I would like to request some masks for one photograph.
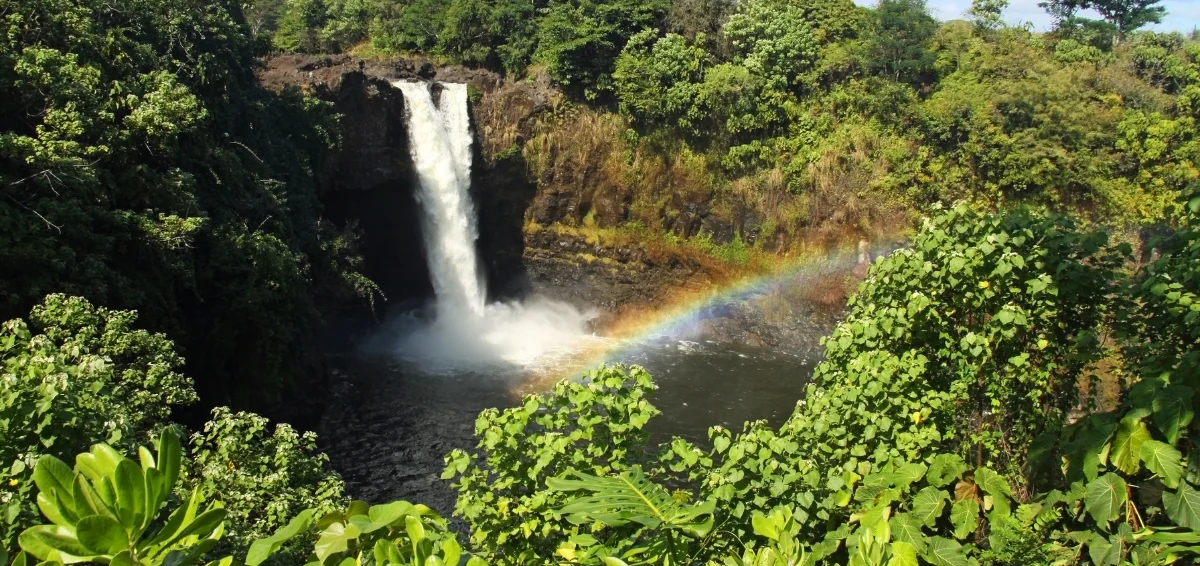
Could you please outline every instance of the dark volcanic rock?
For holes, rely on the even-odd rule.
[[[469,84],[483,92],[489,92],[501,85],[501,78],[495,73],[480,69],[471,69],[459,66],[436,66],[430,61],[418,58],[398,58],[363,60],[347,55],[333,55],[327,56],[296,54],[285,54],[268,59],[266,68],[259,73],[260,81],[266,86],[277,89],[293,85],[313,94],[324,97],[340,89],[342,81],[354,73],[360,73],[369,77],[387,80],[416,79]]]
[[[724,244],[732,242],[735,236],[735,230],[733,224],[714,214],[710,214],[701,220],[700,229],[701,234],[707,234],[711,237],[711,241],[716,244]]]

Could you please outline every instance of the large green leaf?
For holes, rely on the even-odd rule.
[[[115,474],[117,465],[126,458],[108,444],[94,444],[89,452],[76,455],[76,470],[84,475],[94,483],[98,484],[102,482],[104,478],[112,478]]]
[[[462,549],[457,540],[452,536],[441,542],[441,547],[440,558],[447,566],[458,566],[462,553]]]
[[[72,530],[66,527],[51,525],[41,525],[27,529],[19,535],[18,540],[20,546],[25,552],[44,561],[59,562],[66,564],[90,561],[97,555],[85,548],[78,540]]]
[[[364,534],[373,532],[392,525],[409,516],[414,515],[414,507],[411,503],[404,501],[396,501],[391,503],[378,505],[370,507],[365,515],[350,515],[348,522],[354,525]]]
[[[1118,427],[1118,422],[1108,422],[1100,418],[1092,418],[1084,420],[1080,428],[1075,434],[1075,438],[1064,447],[1064,451],[1069,460],[1068,480],[1072,482],[1085,477],[1089,482],[1099,476],[1099,466],[1105,458],[1110,447],[1109,441]]]
[[[314,547],[314,553],[323,563],[328,557],[348,550],[349,541],[356,539],[360,534],[355,526],[337,522],[327,526],[321,533]]]
[[[168,493],[175,485],[179,477],[182,460],[182,450],[179,437],[172,428],[168,427],[163,430],[160,436],[157,449],[157,461],[155,467],[161,471],[162,475],[160,480],[165,488],[163,493]]]
[[[1154,532],[1143,538],[1141,540],[1149,541],[1167,544],[1187,544],[1191,545],[1200,544],[1200,532],[1190,529],[1182,529],[1167,527],[1159,527]]]
[[[156,468],[143,468],[145,493],[145,514],[143,522],[139,527],[142,534],[155,522],[170,490],[163,488],[161,471]]]
[[[1163,506],[1167,515],[1176,525],[1195,530],[1200,530],[1200,492],[1196,491],[1189,483],[1183,481],[1175,492],[1164,491],[1162,495]]]
[[[129,539],[126,529],[119,523],[110,517],[99,515],[93,515],[79,519],[76,526],[76,535],[80,543],[93,554],[100,555],[114,555],[129,547]]]
[[[426,539],[426,529],[419,518],[410,515],[405,517],[405,530],[408,535],[410,540],[415,544]]]
[[[918,566],[917,551],[912,545],[906,542],[897,541],[891,543],[890,548],[892,557],[887,564],[887,566]]]
[[[1138,419],[1127,418],[1121,421],[1110,456],[1111,463],[1127,475],[1137,474],[1141,467],[1141,449],[1145,441],[1152,439],[1144,422]]]
[[[927,471],[927,467],[919,463],[907,463],[898,467],[891,477],[895,486],[902,489],[907,489],[907,487],[923,478]]]
[[[978,501],[971,499],[954,502],[951,511],[951,521],[954,527],[954,537],[960,539],[965,539],[973,534],[978,527],[978,523],[980,507]]]
[[[935,566],[970,566],[970,562],[963,551],[963,547],[956,541],[940,537],[931,537],[928,542],[928,547],[926,552],[922,556],[929,562]]]
[[[1166,437],[1168,444],[1174,445],[1178,440],[1180,433],[1192,420],[1194,415],[1192,405],[1193,390],[1189,387],[1178,385],[1171,385],[1158,391],[1153,400],[1153,413],[1155,424]]]
[[[141,468],[131,460],[123,459],[117,465],[113,476],[118,506],[118,515],[125,530],[135,535],[140,535],[141,526],[145,520],[146,508],[146,492],[144,484],[145,478]]]
[[[60,526],[69,527],[82,516],[92,514],[86,507],[80,508],[81,503],[74,500],[73,493],[75,474],[64,462],[52,456],[42,456],[34,467],[33,478],[38,489],[37,502],[39,508],[52,523]]]
[[[1002,476],[988,468],[984,467],[980,467],[975,470],[975,483],[986,493],[993,496],[997,496],[1012,497],[1011,488],[1007,480]]]
[[[195,517],[191,522],[185,523],[178,533],[167,543],[167,547],[172,546],[187,537],[194,536],[205,538],[212,535],[214,531],[221,528],[226,515],[226,510],[221,508],[210,509]]]
[[[38,507],[46,518],[53,524],[68,527],[74,524],[78,519],[73,510],[68,513],[67,509],[73,509],[73,499],[70,493],[63,494],[57,490],[47,492],[43,491],[38,494],[36,499]]]
[[[103,514],[118,520],[117,515],[96,491],[93,486],[84,475],[78,473],[72,486],[72,497],[81,516],[96,514]]]
[[[1107,539],[1100,533],[1094,533],[1092,537],[1087,543],[1089,556],[1094,566],[1116,566],[1120,561],[1123,549],[1120,541],[1115,541]]]
[[[1127,500],[1127,487],[1125,481],[1116,474],[1106,474],[1088,483],[1084,500],[1087,511],[1097,522],[1106,525],[1119,517]]]
[[[34,468],[33,478],[39,492],[48,492],[55,490],[65,494],[70,494],[75,480],[75,474],[67,464],[57,458],[48,455],[40,457]],[[62,510],[69,512],[74,511],[74,507]]]
[[[263,562],[275,552],[287,541],[309,528],[315,513],[315,509],[307,509],[296,516],[286,525],[275,531],[270,537],[256,540],[252,543],[246,557],[246,566],[257,566]]]
[[[1182,454],[1172,446],[1155,440],[1148,440],[1143,443],[1141,451],[1142,459],[1149,470],[1158,476],[1167,487],[1174,488],[1178,486],[1183,473]]]
[[[663,526],[680,529],[696,536],[702,536],[708,532],[712,525],[715,503],[710,501],[697,505],[686,505],[674,500],[666,489],[648,480],[641,468],[636,466],[614,477],[599,477],[571,470],[562,478],[550,478],[546,484],[552,491],[590,491],[590,495],[579,497],[565,505],[560,512],[571,516],[573,522],[581,523],[599,522],[611,526],[619,526],[633,522],[652,528]],[[567,479],[572,475],[579,479]]]
[[[373,549],[373,554],[376,564],[384,565],[389,564],[401,564],[403,559],[395,542],[390,540],[382,539],[377,541]],[[256,566],[247,560],[247,566]]]
[[[175,509],[168,517],[166,522],[154,536],[143,543],[148,546],[153,546],[165,543],[175,537],[188,519],[190,514],[194,513],[198,504],[197,502],[199,497],[197,489],[193,489],[188,498],[181,502],[180,506]]]
[[[890,528],[893,540],[906,543],[912,546],[919,553],[925,552],[926,537],[922,531],[922,524],[920,520],[908,513],[898,513],[892,517],[889,521]]]
[[[946,502],[949,498],[948,494],[943,490],[933,487],[925,487],[913,498],[911,513],[921,524],[932,527],[938,518],[942,515]]]
[[[926,480],[931,486],[938,487],[942,487],[961,477],[967,468],[961,457],[955,454],[939,454],[932,459],[926,474]]]

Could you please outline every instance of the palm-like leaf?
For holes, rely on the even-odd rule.
[[[591,493],[577,498],[559,510],[569,516],[570,521],[578,523],[597,522],[614,527],[635,523],[651,528],[662,528],[679,530],[697,537],[704,536],[712,527],[715,502],[709,501],[696,505],[683,504],[673,499],[666,489],[650,481],[639,466],[612,477],[600,477],[572,470],[560,478],[551,478],[547,483],[550,490],[563,492],[586,491]]]

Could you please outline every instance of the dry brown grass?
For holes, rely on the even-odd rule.
[[[630,189],[625,183],[622,134],[624,122],[615,114],[598,112],[582,106],[568,106],[560,109],[554,117],[538,122],[532,137],[523,147],[523,154],[531,172],[537,180],[540,192],[572,192],[579,203],[593,203],[599,194],[622,202]],[[573,224],[579,225],[591,210],[575,210],[566,220]]]

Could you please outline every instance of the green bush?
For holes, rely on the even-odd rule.
[[[95,445],[90,452],[77,455],[75,470],[54,456],[43,456],[36,465],[34,476],[39,492],[37,497],[39,508],[51,523],[28,528],[19,536],[22,551],[48,564],[92,563],[122,565],[193,565],[228,566],[233,563],[230,557],[208,562],[203,559],[221,537],[225,512],[218,503],[201,511],[202,498],[194,491],[187,495],[168,514],[166,506],[179,478],[182,462],[180,439],[169,429],[164,429],[157,444],[157,455],[139,446],[139,463],[128,459],[106,444]],[[17,556],[17,563],[23,563],[25,557]]]
[[[344,485],[340,477],[329,469],[327,456],[317,451],[315,433],[299,434],[288,424],[278,424],[272,430],[266,418],[250,413],[235,413],[224,407],[213,410],[211,420],[205,424],[203,431],[191,435],[192,459],[189,463],[185,485],[195,489],[208,500],[222,503],[228,517],[228,532],[217,548],[221,553],[242,556],[255,539],[262,538],[283,527],[295,516],[307,508],[322,516],[345,505]],[[306,557],[312,542],[302,537],[291,541],[276,553],[274,564],[298,563]]]
[[[655,27],[668,8],[665,1],[638,2],[629,0],[604,0],[598,1],[556,0],[549,3],[544,14],[538,21],[537,48],[533,56],[535,62],[544,65],[554,80],[571,91],[588,99],[594,99],[613,88],[612,73],[617,59],[629,38],[643,29]]]
[[[1105,235],[1079,232],[1070,221],[1018,211],[993,218],[959,206],[927,222],[910,247],[878,261],[851,300],[848,316],[825,341],[825,358],[815,370],[814,381],[794,415],[777,431],[753,422],[736,436],[718,426],[709,432],[713,450],[698,461],[712,465],[680,467],[728,512],[722,529],[740,538],[752,535],[752,513],[768,513],[777,506],[790,506],[809,544],[821,543],[832,525],[846,523],[855,509],[849,505],[868,474],[930,463],[933,456],[947,452],[970,463],[956,473],[987,466],[1005,473],[1019,487],[1033,480],[1022,477],[1038,457],[1029,453],[1042,433],[1057,434],[1078,402],[1077,383],[1101,352],[1098,338],[1110,294],[1116,293],[1121,254],[1105,249]]]
[[[565,381],[557,384],[551,393],[527,397],[520,406],[502,411],[490,409],[481,413],[475,425],[479,443],[473,451],[453,450],[446,458],[446,469],[442,477],[451,480],[458,493],[455,514],[465,520],[471,529],[471,541],[491,562],[511,564],[554,555],[559,545],[574,535],[589,533],[556,511],[569,498],[562,493],[546,491],[546,479],[557,477],[575,468],[600,476],[624,470],[647,460],[645,424],[658,412],[646,397],[654,389],[650,376],[641,367],[614,367],[596,369],[584,376],[583,382]],[[615,533],[592,533],[588,536],[617,538],[623,531]]]
[[[621,112],[632,119],[643,131],[659,127],[675,128],[691,136],[703,135],[706,113],[698,103],[699,87],[711,58],[702,48],[690,44],[683,36],[672,34],[659,38],[653,30],[645,30],[632,37],[617,59],[613,77]]]
[[[166,333],[189,357],[189,373],[202,397],[261,408],[291,391],[287,385],[303,371],[317,322],[318,290],[341,288],[347,279],[324,268],[347,265],[327,256],[316,192],[315,167],[337,137],[330,105],[301,95],[295,88],[276,93],[261,87],[254,73],[265,43],[253,37],[239,4],[228,2],[17,0],[5,5],[0,33],[0,115],[17,118],[0,120],[0,265],[0,318],[20,317],[50,293],[78,294],[108,308],[136,310],[143,326]],[[320,1],[311,10],[321,14]]]
[[[19,319],[6,322],[0,330],[0,384],[0,517],[0,547],[11,547],[18,532],[31,525],[37,516],[32,504],[32,473],[36,462],[43,455],[66,459],[100,440],[127,449],[147,440],[167,424],[171,406],[194,403],[197,399],[190,380],[175,371],[184,363],[164,335],[133,329],[136,313],[96,308],[82,298],[51,295],[33,310],[28,323]]]
[[[738,11],[731,16],[722,29],[723,36],[730,42],[734,62],[743,65],[755,76],[764,80],[767,89],[785,91],[796,87],[800,76],[810,70],[817,58],[817,45],[806,12],[797,5],[769,0],[753,0],[739,5]]]

